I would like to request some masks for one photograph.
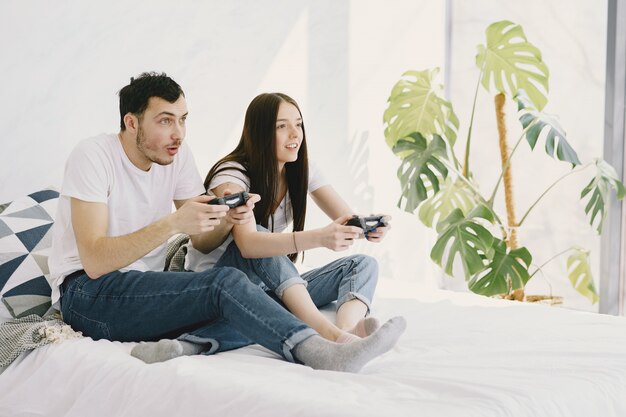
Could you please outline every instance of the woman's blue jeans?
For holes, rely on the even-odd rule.
[[[315,305],[320,307],[337,300],[337,308],[347,301],[354,299],[360,299],[369,309],[376,285],[378,274],[378,264],[374,258],[364,255],[354,255],[339,259],[324,266],[305,273],[301,276],[287,256],[277,256],[268,258],[248,259],[244,258],[233,240],[214,268],[233,267],[244,272],[252,283],[263,289],[281,305],[280,299],[284,290],[292,285],[301,284],[305,285]],[[179,339],[200,344],[217,339],[220,344],[219,351],[246,346],[253,342],[235,329],[225,320],[219,320],[210,325],[184,334]]]
[[[176,338],[206,344],[208,353],[228,350],[255,342],[262,345],[290,361],[296,361],[291,352],[295,345],[317,333],[278,304],[259,287],[251,282],[244,273],[233,268],[218,267],[202,272],[112,272],[93,281],[84,273],[61,285],[61,308],[64,320],[75,329],[94,339],[105,339],[117,341],[152,341],[164,338]]]
[[[244,272],[252,282],[271,292],[275,293],[278,298],[282,298],[283,291],[296,283],[305,285],[315,305],[321,307],[337,300],[337,309],[344,303],[353,299],[358,299],[366,305],[369,311],[377,282],[378,272],[378,264],[374,258],[366,255],[353,255],[336,260],[324,266],[312,270],[300,275],[297,269],[287,256],[277,256],[268,258],[246,259],[242,255],[233,240],[215,266],[219,267],[234,267]]]

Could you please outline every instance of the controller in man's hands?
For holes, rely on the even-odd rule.
[[[345,225],[352,226],[360,227],[363,231],[366,237],[370,232],[375,230],[379,227],[385,227],[386,225],[383,219],[383,216],[367,216],[363,217],[355,215],[345,223]]]
[[[249,197],[248,193],[244,191],[239,193],[226,195],[222,197],[218,197],[214,199],[209,201],[208,204],[215,205],[226,205],[230,208],[238,207],[245,204]]]

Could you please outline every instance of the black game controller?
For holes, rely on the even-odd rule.
[[[239,206],[244,205],[249,198],[249,196],[247,192],[244,191],[239,193],[226,195],[222,197],[218,197],[214,199],[209,201],[208,204],[215,205],[226,205],[230,208],[238,207]]]
[[[375,230],[379,227],[384,227],[387,225],[383,220],[383,216],[370,216],[362,217],[355,215],[345,223],[345,225],[352,226],[360,227],[363,231],[366,237],[371,232]]]

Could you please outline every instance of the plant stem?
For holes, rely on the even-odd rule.
[[[520,227],[523,223],[525,219],[533,209],[545,195],[561,181],[570,175],[582,171],[590,166],[592,164],[588,164],[583,167],[579,169],[575,169],[569,172],[562,176],[558,179],[543,192],[537,199],[529,208],[516,226]]]
[[[504,239],[506,239],[507,234],[504,225],[499,217],[487,203],[480,193],[471,182],[458,171],[455,167],[451,165],[449,161],[443,159],[440,161],[446,165],[449,170],[456,174],[456,176],[460,179],[467,185],[474,195],[475,198],[480,201],[484,205],[489,207],[495,218],[495,220],[499,227],[502,233]]]
[[[446,165],[448,169],[457,175],[471,190],[477,199],[484,203],[486,206],[486,202],[480,193],[470,181],[465,177],[453,166],[447,160],[443,159],[439,160]]]
[[[458,171],[461,167],[461,165],[454,151],[454,149],[451,145],[450,148],[450,153],[455,166]]]
[[[493,204],[496,196],[499,185],[503,178],[505,172],[508,168],[511,160],[517,149],[521,143],[525,135],[527,130],[535,124],[534,122],[524,129],[521,135],[517,141],[508,158],[504,165],[500,175],[497,181],[489,199],[488,202],[490,208],[493,208]]]
[[[494,101],[498,134],[502,171],[504,175],[505,204],[507,216],[507,223],[510,229],[510,233],[506,242],[509,249],[517,249],[518,245],[517,238],[517,232],[514,227],[517,223],[515,217],[515,207],[513,193],[513,183],[507,139],[507,132],[504,108],[506,101],[506,97],[503,93],[499,93],[494,97]]]
[[[539,266],[537,268],[529,277],[528,281],[547,264],[555,259],[560,256],[572,250],[571,246],[570,248],[567,249],[558,253],[550,258],[545,262]]]
[[[467,178],[469,174],[469,161],[470,149],[471,135],[473,124],[476,105],[478,91],[479,89],[483,73],[485,63],[483,61],[483,65],[480,70],[480,71],[473,101],[471,116],[470,121],[466,143],[464,163],[463,170],[463,176]]]

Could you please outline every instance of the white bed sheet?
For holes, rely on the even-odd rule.
[[[132,345],[84,338],[46,346],[20,357],[0,375],[0,417],[64,416],[169,416],[412,416],[417,415],[433,417],[474,416],[626,417],[626,318],[571,311],[555,307],[522,304],[412,286],[393,291],[380,291],[374,305],[374,313],[384,319],[401,313],[408,319],[408,329],[394,350],[369,363],[359,374],[319,371],[286,362],[258,345],[212,356],[181,357],[164,363],[147,365],[127,354]],[[416,297],[412,299],[385,296]]]

